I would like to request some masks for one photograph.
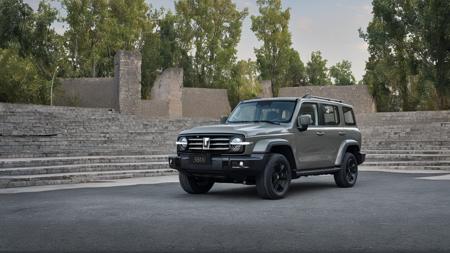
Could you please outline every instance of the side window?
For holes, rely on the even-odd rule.
[[[344,121],[346,125],[354,125],[356,124],[354,114],[352,108],[347,107],[343,107]]]
[[[314,122],[310,125],[317,126],[318,124],[318,113],[317,104],[313,103],[302,103],[299,116],[302,115],[307,115],[305,114],[311,115],[312,121]]]
[[[340,122],[339,117],[339,111],[337,106],[324,104],[322,105],[321,106],[321,121],[320,125],[339,125]]]

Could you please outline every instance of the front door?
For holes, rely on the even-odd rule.
[[[312,117],[312,122],[305,131],[298,131],[296,134],[296,139],[295,152],[298,163],[301,170],[309,169],[322,168],[327,167],[328,163],[323,151],[323,147],[326,136],[319,125],[319,105],[316,103],[302,103],[300,111],[298,116],[308,114]]]

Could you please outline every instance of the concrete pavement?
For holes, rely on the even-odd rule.
[[[445,174],[415,174],[361,171],[358,184],[354,188],[344,189],[336,187],[331,176],[308,177],[295,180],[286,198],[278,201],[263,200],[257,197],[255,187],[229,184],[217,184],[208,195],[189,195],[183,192],[177,183],[154,182],[150,184],[134,184],[117,186],[64,189],[0,195],[0,251],[43,251],[48,252],[91,251],[201,252],[227,252],[231,251],[246,252],[275,252],[311,251],[346,252],[360,251],[369,252],[450,252],[450,200],[448,196],[450,185]],[[166,180],[177,180],[173,176]]]

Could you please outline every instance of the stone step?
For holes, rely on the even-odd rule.
[[[68,173],[88,172],[101,171],[113,171],[128,170],[126,171],[136,170],[157,169],[168,168],[168,161],[159,161],[157,162],[146,162],[124,163],[101,163],[83,164],[61,165],[45,166],[31,167],[9,168],[4,168],[0,169],[0,179],[4,176],[27,175],[40,175],[45,174]]]
[[[450,148],[446,147],[434,146],[421,146],[421,147],[410,145],[412,146],[403,145],[405,146],[392,146],[394,145],[386,146],[380,145],[374,146],[376,145],[372,146],[362,145],[363,149],[368,150],[368,149],[373,150],[390,150],[392,149],[399,150],[399,152],[407,151],[411,151],[419,149],[424,150],[437,150],[435,151],[444,150],[449,150]]]
[[[422,166],[418,165],[414,166],[413,165],[405,166],[367,166],[363,164],[357,167],[361,170],[392,170],[413,171],[417,170],[444,171],[448,171],[449,174],[450,172],[450,166],[434,165],[436,166]]]
[[[392,150],[380,149],[364,149],[363,148],[362,153],[369,154],[446,154],[450,155],[450,148],[448,149],[432,149],[428,150],[418,149],[406,149],[402,150],[396,149]]]
[[[155,150],[121,150],[97,150],[93,151],[79,150],[72,150],[69,152],[52,151],[44,152],[34,152],[34,151],[18,153],[11,152],[11,153],[0,153],[0,159],[23,158],[30,158],[53,157],[65,157],[69,154],[72,156],[104,156],[111,155],[115,156],[130,155],[135,155],[139,156],[144,155],[163,155],[169,153],[175,149],[173,148],[169,149]]]
[[[49,166],[66,165],[88,164],[109,163],[130,163],[167,161],[168,155],[144,155],[138,156],[134,155],[130,155],[126,156],[83,156],[61,157],[51,157],[29,158],[18,158],[0,159],[0,169],[5,168],[35,167]]]
[[[366,162],[387,161],[450,161],[450,153],[444,154],[386,154],[388,153],[382,154],[370,154],[370,153],[366,155]]]
[[[450,166],[450,160],[434,161],[420,161],[414,160],[416,161],[368,161],[363,163],[364,166],[376,166],[380,167],[389,166]]]
[[[30,175],[8,176],[4,176],[0,177],[0,188],[22,187],[33,186],[63,184],[68,184],[92,182],[103,180],[111,180],[127,178],[169,175],[176,174],[176,171],[171,169],[147,169],[145,170],[133,170],[111,171],[97,171],[93,172],[71,173],[63,173],[39,175]]]

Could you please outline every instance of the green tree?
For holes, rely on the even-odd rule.
[[[289,51],[288,58],[288,67],[285,84],[282,86],[289,86],[287,87],[306,85],[306,78],[307,80],[305,67],[303,62],[301,61],[299,53],[295,49],[291,48]]]
[[[29,55],[32,47],[32,39],[30,35],[32,33],[33,19],[33,12],[32,8],[21,0],[4,0],[0,2],[0,48],[4,48],[13,47],[18,48],[20,56],[24,56]]]
[[[181,51],[177,40],[178,36],[176,26],[178,19],[176,16],[169,11],[166,14],[164,10],[158,11],[154,10],[151,15],[151,20],[154,20],[144,34],[144,44],[141,51],[142,55],[142,98],[149,98],[151,88],[157,76],[165,69],[171,67],[183,67],[183,69],[188,69],[187,74],[189,74],[189,66],[184,66],[181,60]]]
[[[436,108],[445,109],[450,108],[450,53],[448,49],[450,44],[450,15],[450,2],[437,0],[415,1],[373,0],[373,19],[369,24],[366,32],[360,31],[360,35],[369,45],[369,52],[370,56],[366,66],[366,72],[364,76],[364,81],[369,87],[377,102],[378,110],[405,110],[427,110]]]
[[[331,81],[327,73],[328,71],[327,66],[326,68],[327,60],[323,59],[320,51],[316,51],[311,53],[311,58],[306,67],[306,72],[308,80],[308,84],[313,85],[327,85],[331,84]]]
[[[450,14],[450,1],[429,0],[427,1],[418,1],[414,9],[409,12],[412,20],[416,20],[412,14],[419,13],[420,18],[419,26],[412,21],[411,30],[418,34],[417,40],[423,39],[423,48],[420,52],[423,56],[418,58],[421,63],[424,79],[433,83],[437,93],[439,109],[446,110],[450,109]],[[416,32],[414,28],[418,30]]]
[[[343,61],[336,63],[334,66],[330,67],[329,72],[330,76],[333,80],[333,84],[336,85],[352,85],[356,84],[355,78],[352,73],[351,68],[351,62],[347,61],[348,60],[343,60]]]
[[[54,73],[57,66],[63,67],[65,56],[63,48],[63,40],[62,36],[57,34],[51,26],[57,20],[58,12],[56,9],[51,7],[49,1],[41,1],[36,12],[34,14],[33,32],[30,35],[33,42],[32,44],[31,53],[34,59],[36,65],[45,79],[50,80]]]
[[[6,65],[2,67],[1,88],[1,101],[10,102],[23,102],[44,103],[48,103],[49,88],[49,84],[56,67],[58,66],[63,56],[63,51],[61,45],[61,37],[51,28],[51,24],[56,20],[57,14],[56,9],[51,8],[48,1],[41,1],[36,12],[31,9],[31,7],[19,0],[6,0],[0,2],[0,48],[2,48],[2,64]]]
[[[121,0],[60,0],[63,7],[66,13],[64,20],[68,24],[68,28],[64,35],[74,76],[96,77],[99,76],[112,76],[114,69],[113,60],[114,56],[118,50],[141,50],[143,43],[143,33],[148,26],[148,13],[149,9],[144,0],[127,1]]]
[[[286,84],[286,79],[289,67],[289,59],[292,53],[291,46],[291,36],[288,27],[290,16],[290,9],[283,10],[281,4],[281,0],[257,0],[260,16],[251,16],[252,24],[251,28],[257,38],[264,44],[259,48],[255,49],[258,67],[262,79],[267,80],[271,80],[273,94],[277,95],[280,87]]]
[[[230,85],[228,88],[228,95],[231,107],[235,107],[239,102],[239,101],[257,97],[261,91],[261,85],[258,79],[258,72],[257,65],[254,61],[248,60],[240,60],[233,66],[232,77],[230,81]]]
[[[21,57],[17,49],[0,49],[0,74],[0,102],[29,103],[46,103],[49,98],[49,81],[43,78],[39,70],[34,63],[34,59],[31,57]]]
[[[229,0],[180,0],[175,3],[176,14],[179,18],[177,25],[182,58],[182,62],[190,61],[192,66],[192,73],[190,69],[185,69],[185,76],[184,80],[185,86],[216,87],[226,87],[232,73],[232,68],[236,60],[236,47],[240,39],[242,21],[247,14],[247,9],[239,12],[234,4]]]

